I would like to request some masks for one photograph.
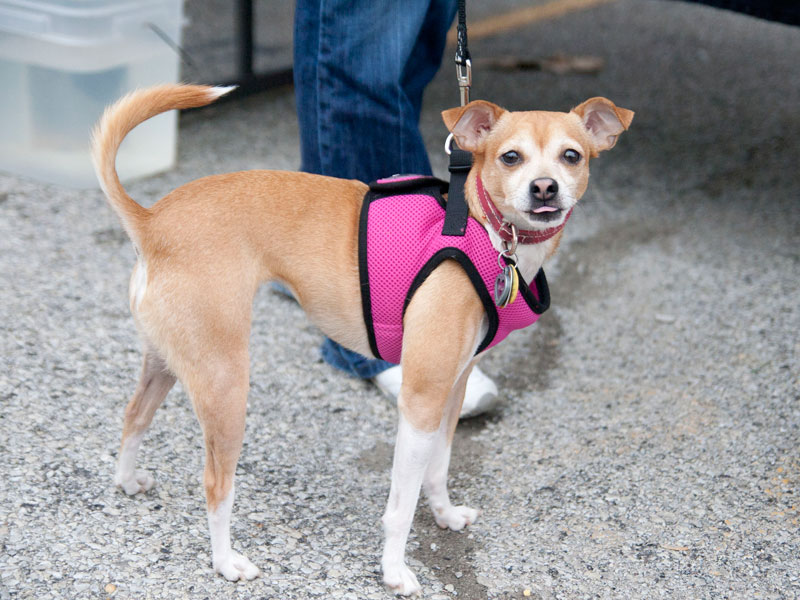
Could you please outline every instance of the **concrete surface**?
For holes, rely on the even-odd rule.
[[[503,391],[500,405],[492,414],[461,424],[450,477],[454,498],[484,509],[480,521],[463,533],[439,532],[424,505],[418,512],[408,549],[427,598],[787,599],[800,597],[800,343],[799,75],[800,30],[676,2],[619,1],[473,44],[474,56],[584,54],[604,57],[607,66],[596,76],[477,72],[474,94],[516,108],[565,109],[598,93],[638,112],[632,128],[608,154],[594,163],[590,190],[570,223],[560,253],[548,269],[554,306],[533,329],[516,335],[482,362]],[[388,598],[379,576],[380,516],[387,496],[395,411],[372,385],[337,374],[318,360],[319,335],[294,303],[263,289],[254,308],[252,379],[247,436],[238,472],[233,539],[265,573],[257,582],[233,585],[212,574],[201,481],[202,443],[189,402],[179,387],[169,395],[145,442],[140,464],[156,473],[157,488],[143,497],[128,498],[111,484],[123,409],[139,371],[138,346],[125,298],[134,253],[98,191],[76,192],[2,175],[0,189],[0,598],[276,598]],[[147,205],[180,183],[208,173],[257,167],[296,168],[298,151],[291,90],[282,90],[184,116],[178,169],[128,186],[133,197]],[[438,169],[444,164],[439,110],[458,101],[448,64],[427,96],[423,126]]]

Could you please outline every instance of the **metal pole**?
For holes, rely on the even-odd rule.
[[[250,77],[254,74],[253,61],[254,28],[253,9],[253,0],[238,0],[237,5],[237,17],[238,53],[239,79],[245,79]]]

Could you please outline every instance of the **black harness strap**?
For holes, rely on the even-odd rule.
[[[472,153],[454,147],[451,152],[449,169],[451,176],[445,217],[442,234],[446,236],[461,236],[465,235],[469,212],[465,196],[465,188],[467,177],[472,165]]]

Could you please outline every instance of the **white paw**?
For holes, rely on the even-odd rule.
[[[461,530],[466,526],[475,522],[480,514],[478,510],[465,506],[451,506],[444,509],[434,510],[434,517],[438,526],[444,529],[448,528],[455,531]]]
[[[413,573],[403,562],[391,566],[383,565],[384,584],[391,589],[394,594],[406,596],[417,595],[421,595],[421,587],[416,577]]]
[[[154,478],[145,471],[137,470],[126,475],[121,475],[118,473],[115,477],[115,485],[120,488],[128,495],[133,495],[146,492],[153,488],[155,484]]]
[[[215,571],[230,581],[251,580],[257,577],[261,574],[260,570],[243,555],[232,550],[220,559],[214,559],[213,564]]]

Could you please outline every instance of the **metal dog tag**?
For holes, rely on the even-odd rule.
[[[503,308],[514,302],[517,296],[519,285],[519,278],[518,273],[514,265],[506,265],[496,279],[494,286],[494,297],[495,303],[499,308]]]
[[[512,239],[510,244],[504,241],[503,246],[504,250],[499,254],[497,260],[498,266],[502,271],[496,278],[494,287],[495,295],[495,303],[499,308],[503,308],[514,302],[517,296],[519,287],[519,275],[516,268],[517,260],[515,252],[517,245],[517,232],[515,224],[511,224]]]

